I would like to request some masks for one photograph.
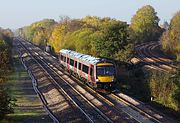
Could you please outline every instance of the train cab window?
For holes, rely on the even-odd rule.
[[[77,68],[77,61],[75,61],[75,68]]]
[[[81,63],[79,63],[78,69],[81,70]]]
[[[74,66],[74,60],[72,59],[70,59],[70,65],[73,66]]]
[[[82,71],[88,74],[88,66],[84,65],[83,66]]]
[[[97,75],[100,76],[111,76],[115,75],[115,70],[114,66],[110,65],[112,66],[97,66]]]
[[[93,76],[94,72],[93,74],[93,68],[90,68],[90,76]]]

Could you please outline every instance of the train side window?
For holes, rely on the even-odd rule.
[[[73,66],[74,66],[74,60],[72,59],[70,59],[70,65]]]
[[[63,61],[64,56],[62,54],[61,57],[61,61]]]
[[[66,57],[64,55],[64,62],[66,62]]]
[[[87,66],[83,64],[83,66],[82,71],[88,74],[88,66]]]
[[[93,76],[93,68],[90,68],[90,75]]]
[[[81,70],[81,63],[79,63],[78,69]]]
[[[69,58],[67,58],[67,63],[69,63]]]
[[[75,61],[75,68],[77,68],[77,61]]]

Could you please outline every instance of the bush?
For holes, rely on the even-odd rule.
[[[148,79],[149,77],[146,71],[145,71],[139,66],[131,65],[130,65],[126,66],[126,68],[127,70],[123,73],[127,73],[125,74],[118,75],[119,79],[120,86],[120,90],[127,94],[132,96],[142,101],[145,101],[146,102],[150,100],[150,93]],[[122,67],[120,70],[122,71]]]
[[[13,112],[13,108],[11,107],[14,105],[11,97],[9,96],[8,91],[3,85],[5,84],[6,80],[6,76],[10,69],[10,59],[11,57],[10,52],[11,54],[10,49],[12,45],[11,38],[12,37],[9,37],[11,34],[9,30],[7,31],[1,29],[0,32],[0,120],[2,120],[6,114]]]
[[[176,73],[175,75],[164,73],[157,72],[153,72],[150,77],[150,82],[149,80],[150,86],[151,96],[155,97],[154,98],[153,102],[154,101],[160,104],[161,104],[166,107],[174,109],[175,111],[179,111],[180,109],[180,79],[179,81],[180,76]]]
[[[11,113],[13,112],[13,108],[11,107],[15,104],[12,102],[12,98],[9,96],[8,91],[8,90],[3,87],[1,83],[0,88],[0,120],[2,120],[6,114]]]

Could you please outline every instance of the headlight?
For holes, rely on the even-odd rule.
[[[96,79],[96,82],[99,82],[99,79]]]
[[[112,82],[116,81],[116,78],[115,78],[111,80],[113,81]]]

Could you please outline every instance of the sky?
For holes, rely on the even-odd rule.
[[[170,20],[177,11],[180,11],[180,0],[0,0],[0,27],[5,28],[16,29],[25,26],[29,25],[34,22],[47,18],[55,19],[56,21],[60,20],[61,15],[62,16],[68,16],[71,18],[82,18],[89,15],[91,16],[108,17],[114,18],[129,23],[131,22],[131,19],[138,9],[145,5],[149,5],[153,6],[157,14],[160,19],[160,23],[164,23],[162,22],[167,21],[169,22]]]

